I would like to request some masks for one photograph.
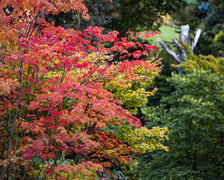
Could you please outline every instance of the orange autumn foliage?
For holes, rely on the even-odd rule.
[[[118,140],[113,132],[107,132],[103,130],[115,122],[126,122],[137,128],[141,128],[141,121],[121,106],[121,102],[113,97],[113,94],[103,87],[103,80],[110,80],[115,72],[124,73],[131,79],[137,79],[133,71],[138,65],[148,70],[160,71],[156,64],[151,65],[143,59],[157,47],[139,43],[127,38],[119,38],[116,31],[103,34],[103,28],[97,27],[89,27],[83,32],[71,29],[65,29],[61,27],[55,27],[44,19],[45,15],[74,10],[81,14],[84,18],[89,19],[88,10],[81,0],[35,0],[31,1],[25,0],[0,0],[0,7],[0,70],[0,161],[0,180],[12,176],[19,179],[32,179],[39,176],[56,178],[69,177],[75,178],[79,175],[90,179],[97,176],[97,172],[115,165],[119,161],[126,163],[130,158],[128,145]],[[90,54],[98,54],[109,58],[102,60],[96,59],[86,61]],[[61,162],[63,153],[65,157]],[[110,43],[109,47],[104,44]],[[137,50],[131,52],[133,48]]]

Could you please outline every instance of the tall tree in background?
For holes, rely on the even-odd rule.
[[[224,48],[222,40],[221,41],[223,34],[222,36],[224,25],[224,1],[222,0],[208,0],[204,1],[198,0],[198,3],[196,4],[197,10],[201,13],[197,13],[198,15],[201,27],[203,27],[203,33],[199,40],[198,46],[195,49],[195,53],[198,54],[208,55],[211,54],[217,57],[218,56],[223,56]],[[206,44],[206,46],[203,45]]]
[[[64,27],[72,27],[78,29],[83,29],[89,26],[102,26],[112,30],[117,30],[122,33],[127,32],[125,31],[131,30],[138,31],[144,29],[157,29],[159,26],[162,20],[161,16],[168,13],[172,13],[176,11],[181,8],[185,4],[185,0],[173,0],[175,1],[167,0],[117,0],[109,1],[100,0],[96,1],[84,1],[84,3],[89,10],[90,17],[89,21],[84,20],[80,15],[75,12],[77,11],[71,11],[67,13],[62,13],[56,16],[49,15],[48,19],[56,22],[56,25],[61,25]]]
[[[149,0],[118,0],[119,4],[120,4],[117,8],[118,17],[117,18],[113,20],[111,29],[112,28],[113,28],[123,32],[127,30],[132,30],[153,29],[157,29],[160,24],[162,19],[161,18],[162,15],[166,15],[168,13],[172,13],[176,11],[182,7],[185,3],[185,1],[181,0]]]
[[[205,30],[209,35],[213,37],[221,30],[223,30],[224,24],[224,5],[222,0],[218,1],[214,0],[210,0],[209,3],[210,3],[210,7],[207,13],[207,15],[205,19]]]
[[[118,0],[112,0],[114,1],[108,0],[84,0],[83,3],[88,8],[88,12],[90,16],[89,20],[84,19],[76,10],[71,10],[68,12],[61,12],[57,15],[49,14],[45,17],[48,21],[52,21],[54,22],[56,26],[62,26],[65,28],[71,28],[79,30],[83,30],[89,26],[94,26],[105,27],[112,23],[112,19],[116,16],[114,10],[116,9],[114,8],[118,6]]]

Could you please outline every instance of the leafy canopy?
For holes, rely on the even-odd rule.
[[[88,10],[80,0],[72,0],[68,1],[54,0],[50,1],[42,0],[27,1],[23,0],[8,1],[2,0],[0,4],[0,34],[0,49],[1,53],[0,60],[0,144],[0,179],[14,178],[19,179],[47,178],[60,179],[84,179],[103,178],[108,175],[111,179],[115,176],[107,170],[114,169],[119,163],[125,164],[131,160],[130,154],[136,154],[137,148],[130,149],[133,145],[126,142],[122,135],[118,135],[112,130],[122,123],[126,123],[133,128],[140,128],[135,132],[150,131],[141,128],[141,121],[121,106],[132,107],[126,99],[119,100],[120,96],[116,96],[116,92],[123,92],[118,88],[113,96],[113,81],[119,79],[120,87],[125,86],[129,83],[138,82],[138,87],[128,87],[132,92],[138,92],[144,87],[145,79],[150,83],[160,70],[157,64],[152,62],[149,56],[150,51],[154,51],[158,47],[139,43],[125,37],[119,39],[117,30],[103,35],[103,28],[97,27],[88,27],[84,32],[56,27],[52,23],[48,23],[44,18],[48,13],[55,14],[74,10],[81,14],[84,18],[88,19]],[[147,151],[150,145],[163,147],[159,140],[167,137],[165,135],[156,141],[146,141],[147,147],[141,151]],[[166,132],[167,129],[152,129],[155,134]],[[147,32],[144,37],[154,36],[153,32]],[[143,99],[152,92],[144,92]],[[141,146],[140,142],[136,140],[136,145]]]

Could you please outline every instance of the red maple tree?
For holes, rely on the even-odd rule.
[[[143,58],[147,57],[150,51],[158,48],[147,44],[142,44],[137,41],[133,41],[139,34],[130,38],[118,38],[119,33],[115,31],[103,34],[103,27],[88,27],[84,32],[55,26],[45,20],[45,14],[57,14],[62,11],[66,13],[71,10],[75,10],[88,20],[88,10],[81,0],[71,0],[67,1],[57,0],[35,0],[31,1],[23,0],[0,0],[0,7],[0,49],[1,53],[0,60],[0,153],[0,179],[7,179],[11,176],[20,179],[30,179],[41,176],[51,176],[56,179],[62,179],[68,177],[78,178],[78,176],[89,178],[97,176],[96,172],[102,171],[120,161],[124,163],[129,160],[130,147],[117,139],[114,133],[104,131],[109,126],[117,126],[116,122],[126,122],[137,128],[141,127],[140,120],[121,107],[121,102],[113,98],[113,94],[103,88],[102,79],[110,79],[114,74],[110,67],[120,73],[126,73],[130,79],[136,79],[133,70],[137,65],[149,70],[159,68],[155,65],[149,66]],[[95,59],[87,60],[90,54],[94,54]],[[145,33],[145,37],[153,36],[153,33]]]

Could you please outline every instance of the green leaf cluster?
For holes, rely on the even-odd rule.
[[[122,103],[123,107],[133,114],[134,115],[138,114],[138,109],[146,105],[148,101],[148,97],[154,94],[154,90],[149,91],[145,89],[148,85],[152,84],[153,80],[157,75],[158,77],[158,70],[159,68],[155,70],[146,70],[145,71],[143,67],[139,67],[133,70],[133,71],[137,79],[133,80],[128,80],[125,74],[121,74],[115,75],[117,76],[112,79],[106,80],[104,80],[104,85],[105,89],[106,89],[112,93],[114,98],[119,99]]]
[[[140,128],[142,129],[135,129],[133,130],[130,125],[122,125],[118,127],[117,135],[118,139],[128,144],[134,151],[142,153],[149,152],[151,152],[158,149],[163,149],[166,151],[168,151],[168,147],[164,146],[161,142],[165,140],[168,140],[168,134],[167,136],[168,130],[168,128],[153,127],[152,129],[148,129],[145,127]]]
[[[143,109],[143,113],[147,116],[148,124],[148,128],[153,126],[168,127],[170,131],[169,137],[170,139],[166,144],[169,148],[169,152],[166,153],[162,151],[151,153],[146,153],[141,156],[138,166],[135,170],[139,173],[142,179],[201,179],[205,180],[216,179],[220,180],[224,178],[224,143],[223,139],[224,129],[224,92],[223,75],[219,74],[219,75],[204,71],[203,70],[199,71],[194,70],[194,71],[181,77],[177,75],[173,75],[168,81],[175,87],[175,91],[170,95],[166,97],[163,97],[159,106],[152,108],[148,107]]]

